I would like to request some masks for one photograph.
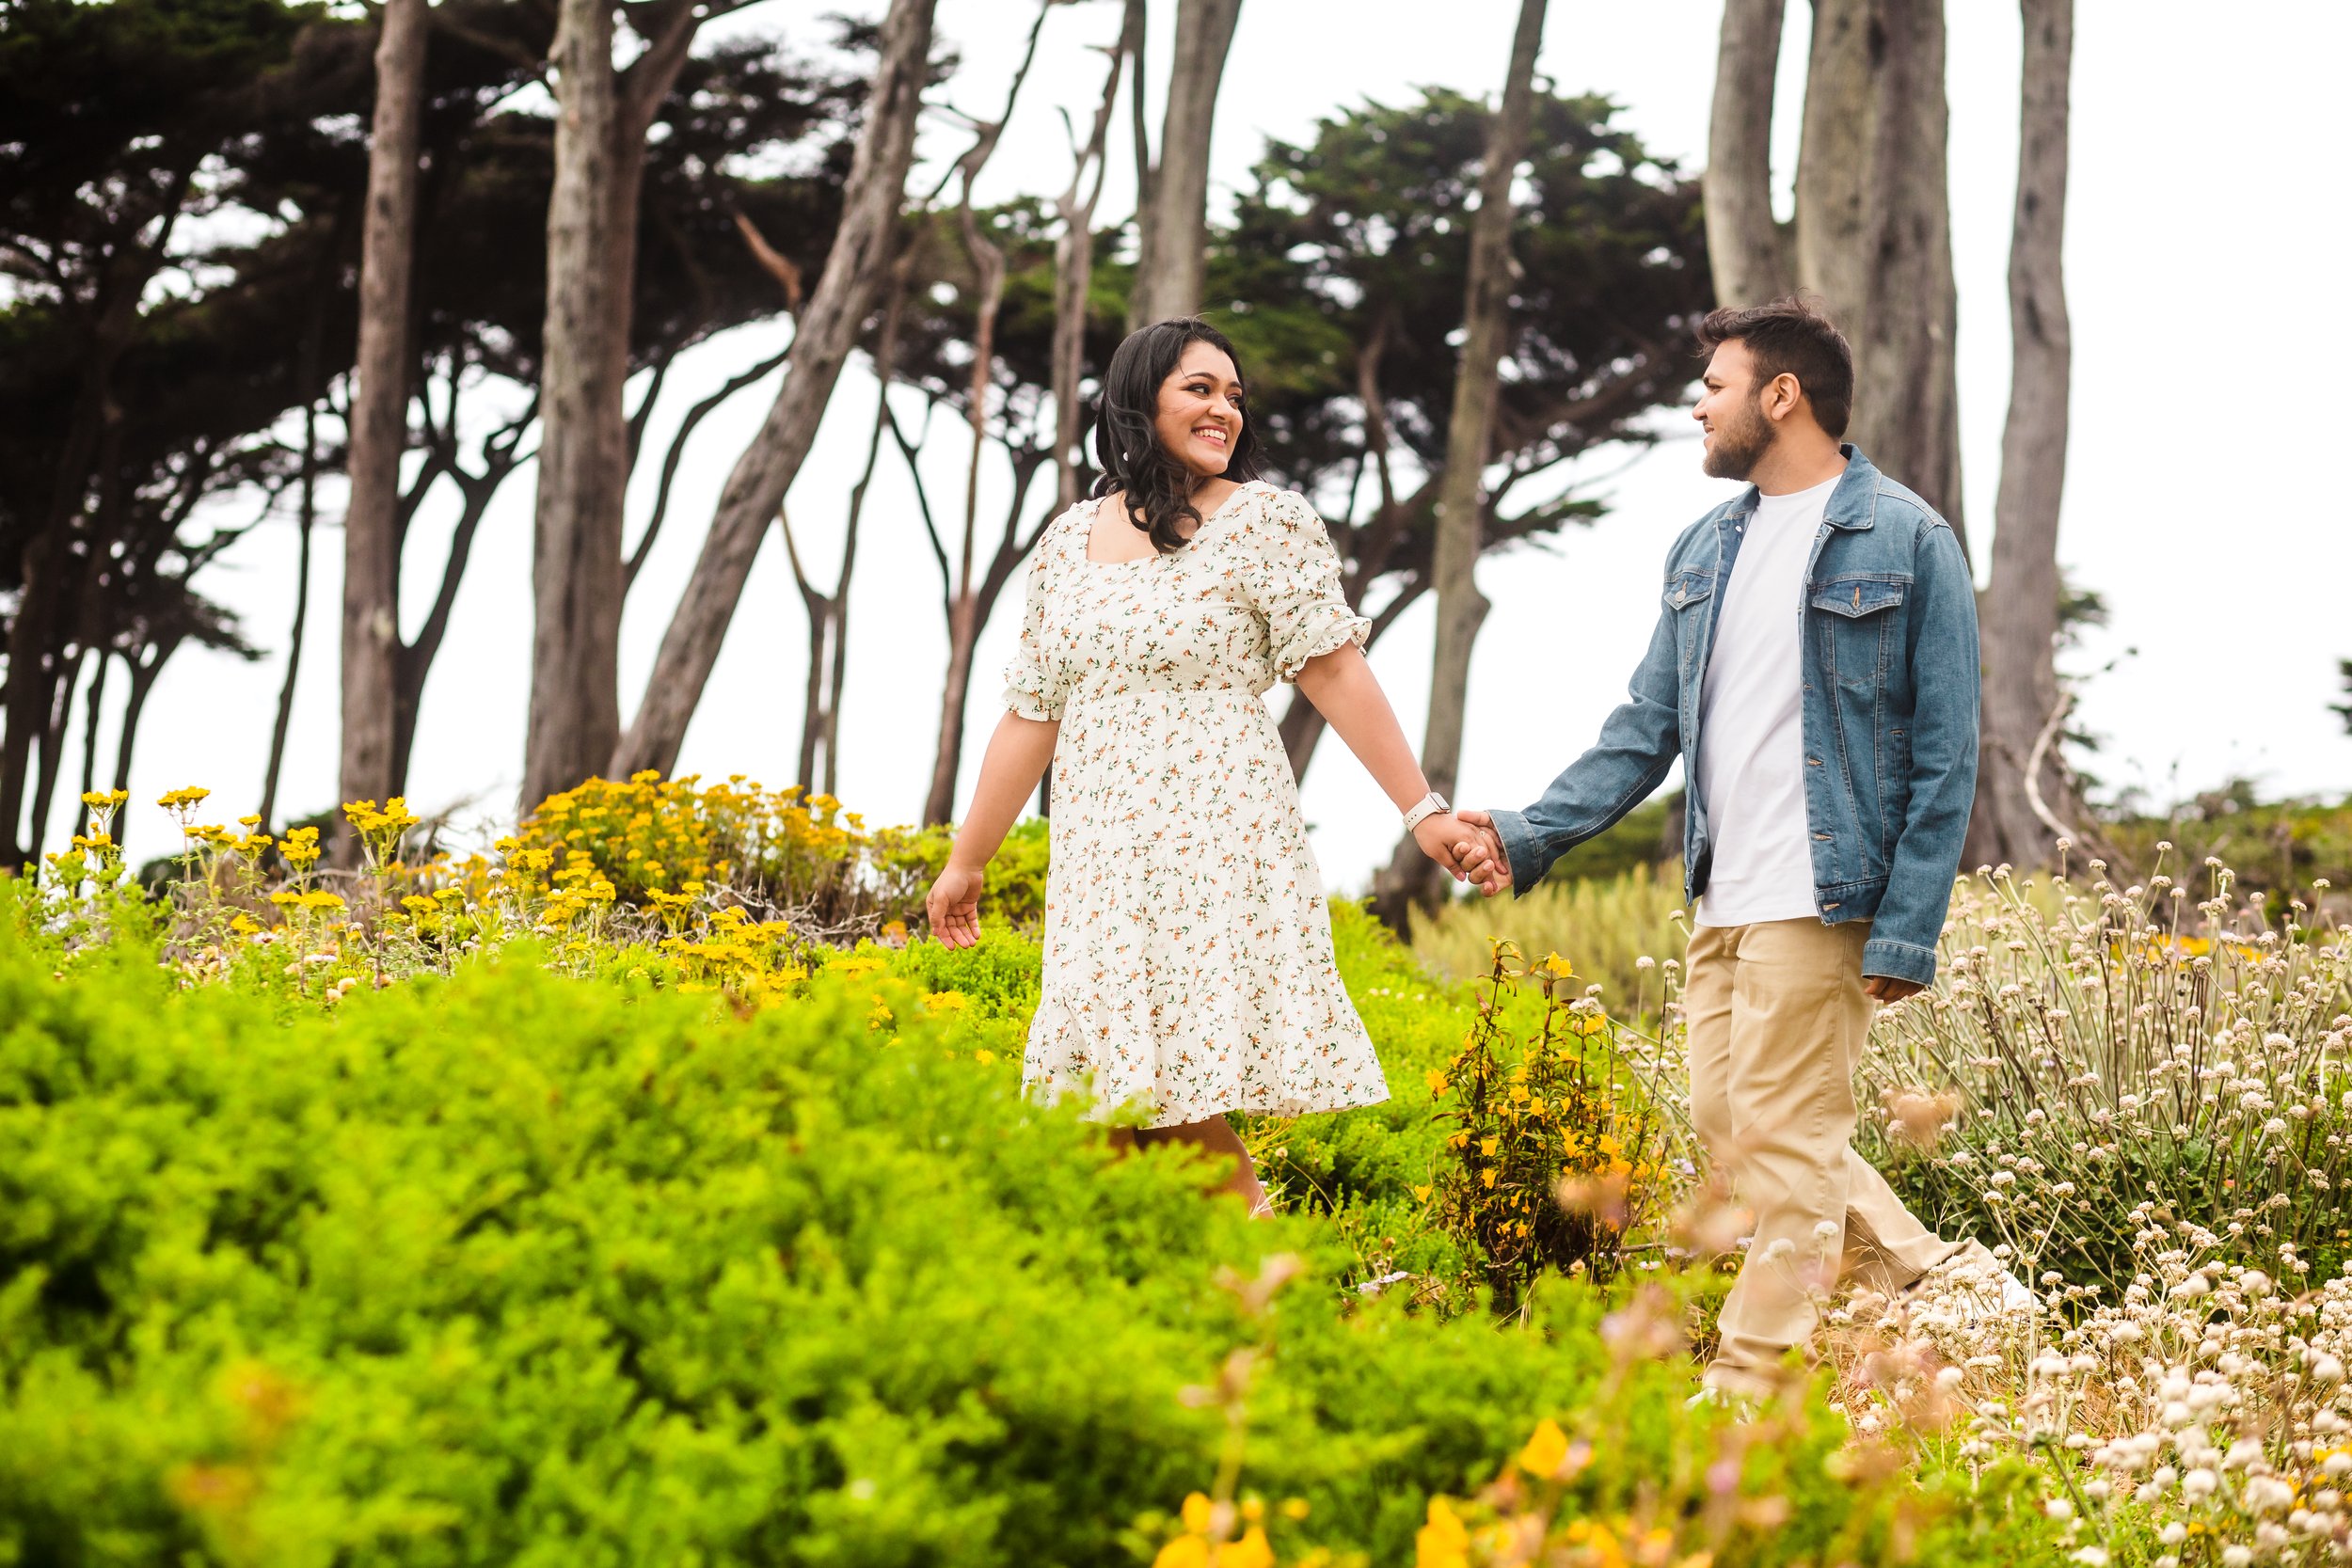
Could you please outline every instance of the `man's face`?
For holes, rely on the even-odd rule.
[[[1703,469],[1709,476],[1746,481],[1777,436],[1777,427],[1762,413],[1753,361],[1743,341],[1732,339],[1718,345],[1703,376],[1703,393],[1692,414],[1705,431]]]

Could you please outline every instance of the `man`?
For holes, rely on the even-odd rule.
[[[1947,521],[1841,439],[1854,387],[1851,349],[1836,326],[1813,306],[1793,297],[1753,309],[1714,310],[1699,329],[1710,357],[1695,416],[1705,431],[1705,471],[1750,485],[1683,533],[1668,555],[1660,621],[1624,704],[1606,720],[1598,740],[1523,812],[1462,813],[1482,833],[1463,861],[1486,892],[1532,886],[1556,858],[1647,800],[1679,757],[1689,783],[1684,855],[1695,917],[1685,986],[1693,1130],[1756,1216],[1747,1261],[1720,1315],[1720,1348],[1705,1377],[1716,1399],[1761,1395],[1784,1353],[1811,1335],[1815,1299],[1842,1273],[1891,1295],[1963,1247],[1931,1234],[1850,1146],[1857,1116],[1850,1078],[1876,1002],[1899,1002],[1930,983],[1975,790],[1979,663],[1971,570]],[[2007,1307],[2030,1307],[2026,1291],[1994,1266]]]

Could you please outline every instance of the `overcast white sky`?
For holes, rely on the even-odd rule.
[[[2067,267],[2075,341],[2074,416],[2060,556],[2074,580],[2106,595],[2114,619],[2076,660],[2094,669],[2081,719],[2108,741],[2097,769],[2166,799],[2245,772],[2271,790],[2341,795],[2352,786],[2352,745],[2333,713],[2336,659],[2352,656],[2347,509],[2322,444],[2289,427],[2343,291],[2340,63],[2352,54],[2352,8],[2336,0],[2260,0],[2221,12],[2188,0],[2079,0]],[[1487,559],[1479,580],[1494,603],[1473,665],[1462,790],[1464,803],[1520,806],[1589,741],[1647,639],[1658,561],[1677,530],[1730,492],[1698,473],[1696,446],[1676,439],[1624,467],[1617,452],[1587,460],[1612,515],[1546,551]],[[1297,139],[1335,108],[1434,84],[1492,94],[1506,59],[1514,0],[1247,0],[1218,109],[1213,201],[1240,185],[1267,135]],[[1951,0],[1949,87],[1967,522],[1983,569],[2009,379],[2005,265],[2016,151],[2017,13],[2001,0]],[[886,459],[871,497],[854,598],[841,794],[877,822],[916,816],[929,778],[945,641],[937,579],[903,472]],[[210,784],[224,820],[257,804],[294,593],[291,522],[260,529],[206,579],[270,656],[258,664],[184,653],[160,681],[139,737],[130,830],[135,859],[169,847],[154,795],[185,782]],[[484,820],[509,812],[520,774],[530,640],[530,474],[511,480],[485,528],[453,629],[425,695],[409,796],[425,811],[470,799]],[[1720,6],[1706,0],[1603,5],[1556,0],[1538,69],[1564,89],[1609,93],[1648,145],[1694,167],[1702,161]],[[805,629],[779,542],[770,539],[686,745],[681,768],[788,783],[797,752]],[[1058,106],[1090,112],[1120,7],[1096,0],[1054,14],[1037,71],[982,195],[1057,191],[1069,172]],[[773,392],[770,386],[707,421],[691,446],[662,544],[640,581],[624,627],[624,710],[632,706],[720,488]],[[340,532],[323,531],[282,810],[299,815],[335,800]],[[1334,739],[1320,750],[1304,795],[1327,880],[1359,889],[1397,836],[1387,800]],[[872,411],[872,380],[853,366],[787,502],[805,551],[829,562]],[[965,60],[942,101],[994,113],[1031,12],[1022,0],[941,0],[938,30]],[[711,343],[674,372],[647,450],[704,390],[773,349],[782,330],[762,325]],[[1432,618],[1425,603],[1387,634],[1373,662],[1417,743],[1425,702]],[[826,12],[879,10],[875,0],[768,0],[730,23],[822,41]],[[962,788],[968,798],[1015,619],[1002,613],[983,641]],[[1775,150],[1783,179],[1792,159],[1806,6],[1792,3]],[[408,567],[411,630],[437,582],[447,515],[421,525]],[[961,461],[950,431],[926,461],[935,495],[956,495]],[[1131,206],[1132,177],[1120,148],[1099,218],[1113,221]],[[1152,54],[1154,125],[1172,7],[1162,2]],[[936,117],[923,151],[952,157],[961,136]],[[651,461],[632,492],[632,531],[651,499]]]

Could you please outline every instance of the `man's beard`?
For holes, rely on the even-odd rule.
[[[1702,470],[1709,476],[1746,482],[1777,437],[1777,429],[1761,413],[1759,404],[1753,401],[1742,408],[1737,423],[1722,422],[1715,425],[1713,445],[1705,454]]]

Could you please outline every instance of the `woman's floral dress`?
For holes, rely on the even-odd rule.
[[[1025,1086],[1048,1097],[1090,1093],[1094,1117],[1140,1101],[1152,1126],[1182,1125],[1238,1108],[1286,1116],[1378,1102],[1388,1096],[1379,1063],[1336,971],[1325,894],[1302,818],[1295,780],[1263,694],[1315,657],[1364,640],[1369,626],[1343,599],[1337,559],[1319,515],[1297,494],[1245,483],[1177,551],[1130,562],[1094,562],[1086,554],[1098,503],[1081,501],[1047,527],[1029,573],[1025,623],[1005,701],[1015,714],[1061,725],[1053,767],[1042,990],[1025,1056]]]

